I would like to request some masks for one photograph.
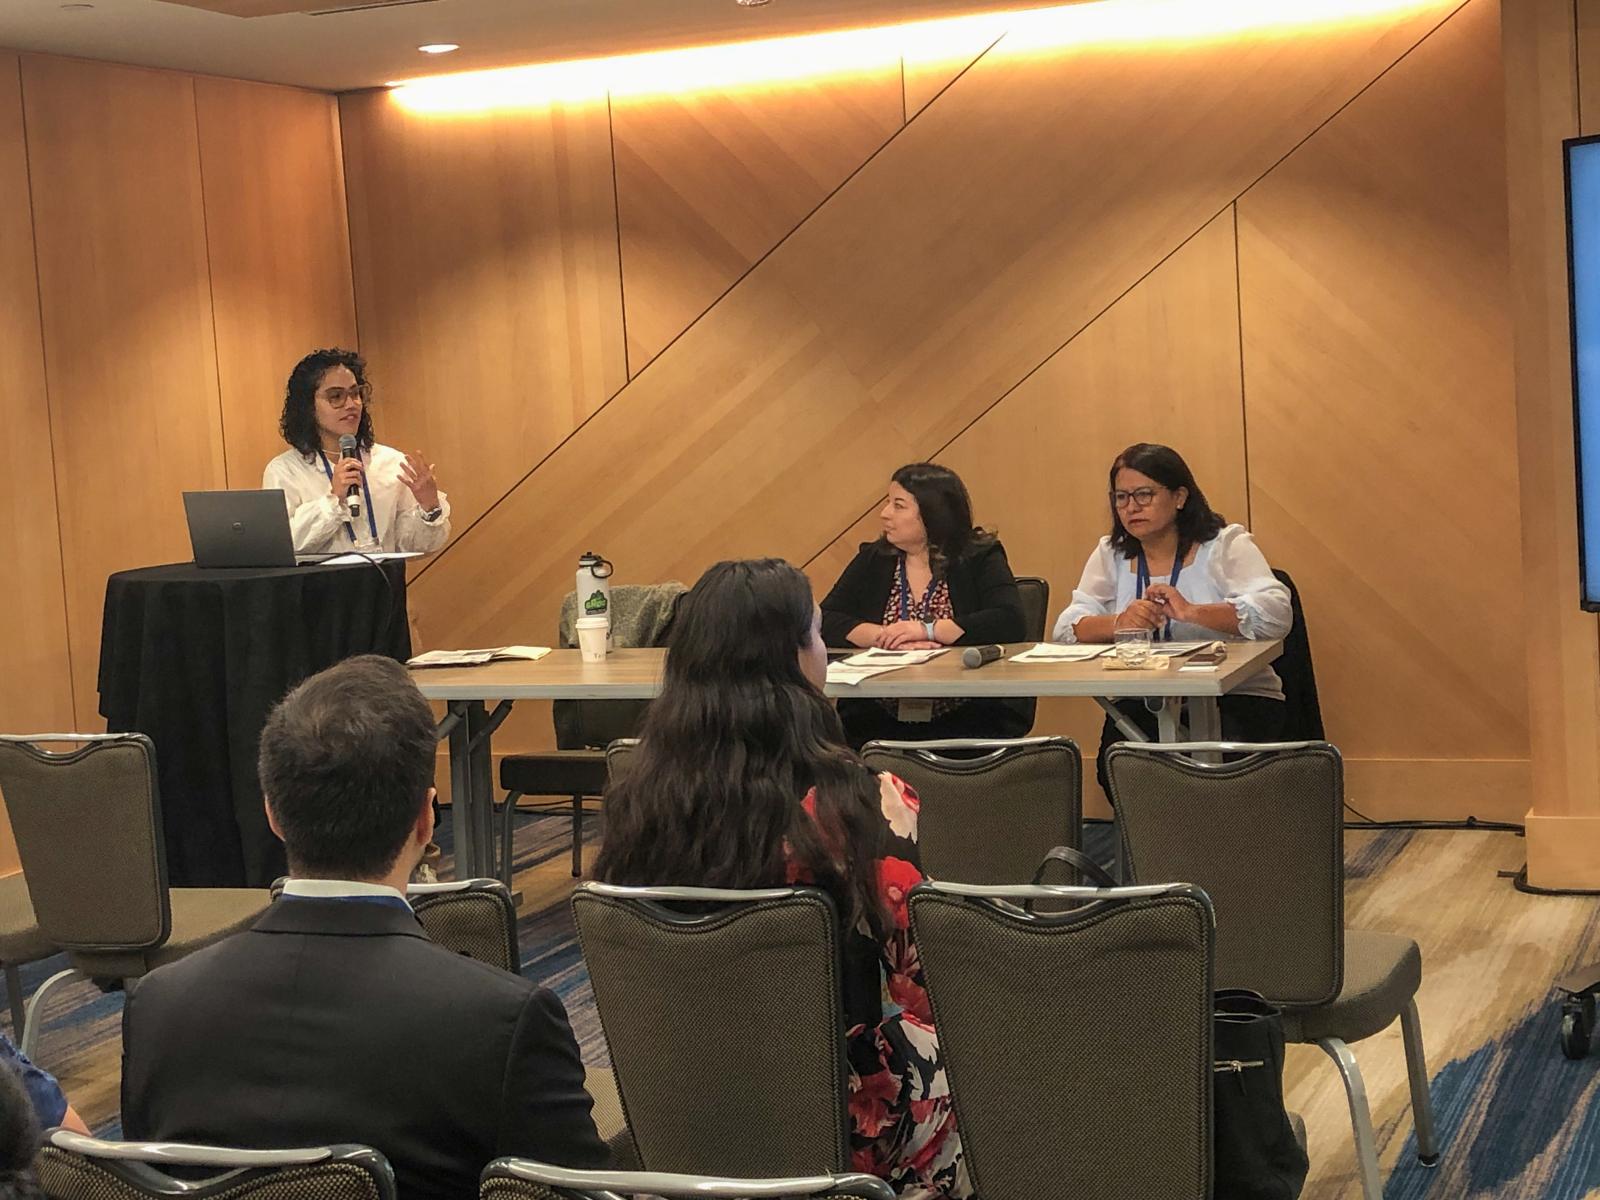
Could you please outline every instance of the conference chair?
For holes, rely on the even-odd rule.
[[[1045,640],[1049,615],[1049,603],[1050,589],[1048,581],[1039,577],[1023,576],[1015,580],[1023,612],[1025,641],[1040,642]],[[1019,713],[1026,722],[1021,728],[1024,733],[1032,729],[1036,717],[1037,699],[1030,697],[1014,697],[1003,700],[1005,704]]]
[[[1182,883],[1104,889],[1058,885],[968,885],[929,880],[912,889],[908,905],[975,1194],[989,1200],[1195,1200],[1212,1195],[1212,909],[1203,891]],[[1046,914],[1033,911],[1044,904],[1075,907]]]
[[[964,883],[1002,884],[1030,882],[1045,853],[1056,845],[1081,846],[1082,761],[1078,746],[1067,737],[1044,736],[1019,739],[953,739],[922,742],[874,741],[863,747],[862,758],[872,770],[892,772],[914,788],[920,800],[918,844],[924,873],[935,879]]]
[[[24,1036],[26,1011],[20,966],[53,956],[60,952],[40,930],[24,874],[19,872],[0,879],[0,963],[5,979],[14,1037],[19,1044]]]
[[[501,1158],[489,1163],[480,1179],[480,1200],[615,1200],[619,1197],[663,1197],[667,1200],[894,1200],[895,1191],[878,1177],[858,1173],[814,1174],[798,1177],[732,1178],[652,1172],[575,1170],[518,1158]]]
[[[649,1171],[723,1172],[744,1176],[792,1175],[847,1168],[849,1161],[839,928],[835,908],[826,894],[815,888],[773,888],[742,891],[681,887],[622,887],[586,881],[572,895],[572,911],[638,1163]]]
[[[1419,1161],[1430,1167],[1439,1161],[1420,1022],[1415,1002],[1422,971],[1420,951],[1412,938],[1344,928],[1343,797],[1342,759],[1327,742],[1258,744],[1118,744],[1107,755],[1107,769],[1125,843],[1125,860],[1132,880],[1185,878],[1206,890],[1217,915],[1216,986],[1256,990],[1283,1009],[1286,1040],[1320,1046],[1338,1065],[1346,1090],[1365,1200],[1380,1200],[1382,1192],[1371,1118],[1362,1075],[1348,1044],[1373,1036],[1399,1019],[1407,1063]],[[1229,762],[1209,763],[1191,756],[1239,755]]]
[[[513,862],[513,831],[518,802],[525,796],[558,796],[566,799],[534,806],[534,811],[561,811],[571,807],[571,874],[575,878],[582,874],[582,823],[584,798],[602,794],[606,780],[605,749],[615,739],[634,736],[649,701],[578,700],[553,702],[556,751],[505,756],[500,765],[500,784],[508,792],[501,810],[501,880],[510,887]],[[669,635],[678,600],[687,590],[682,583],[675,582],[653,585],[623,585],[611,589],[613,643],[618,648],[663,646]],[[564,598],[558,629],[558,645],[565,650],[576,646],[577,597],[575,591]]]
[[[397,1200],[393,1170],[383,1154],[366,1146],[342,1145],[294,1149],[254,1150],[168,1143],[103,1141],[59,1128],[50,1132],[34,1163],[43,1192],[53,1200],[279,1200],[289,1197],[314,1197],[318,1200]]]
[[[1273,575],[1289,590],[1292,616],[1290,631],[1284,639],[1282,653],[1274,665],[1282,683],[1285,695],[1286,715],[1283,741],[1321,741],[1325,735],[1300,593],[1290,575],[1283,570],[1273,569]]]
[[[28,1002],[20,1048],[34,1058],[48,993],[76,975],[91,978],[105,986],[127,982],[249,926],[271,901],[267,889],[169,888],[154,750],[151,740],[140,734],[0,735],[0,781],[42,935],[65,952],[72,967],[43,982]],[[76,743],[74,750],[49,750],[52,743]]]

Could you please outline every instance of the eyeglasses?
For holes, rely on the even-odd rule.
[[[332,407],[340,408],[353,401],[358,401],[364,404],[370,399],[372,389],[370,384],[360,384],[353,388],[328,388],[317,394]]]
[[[1156,488],[1144,487],[1130,491],[1116,490],[1109,493],[1112,502],[1115,508],[1120,509],[1126,508],[1133,501],[1140,509],[1150,505],[1159,491],[1168,491],[1165,487]]]

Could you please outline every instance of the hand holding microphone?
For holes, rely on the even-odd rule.
[[[354,435],[341,435],[339,440],[341,455],[339,462],[333,473],[333,490],[335,495],[340,496],[342,487],[352,521],[360,519],[361,514],[363,473],[359,447]]]

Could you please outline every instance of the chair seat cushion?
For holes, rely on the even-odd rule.
[[[1415,941],[1404,936],[1347,929],[1344,934],[1343,988],[1333,1003],[1315,1008],[1284,1011],[1285,1039],[1292,1042],[1315,1042],[1328,1036],[1350,1043],[1375,1035],[1394,1021],[1421,986],[1421,954]]]
[[[533,796],[599,796],[604,790],[607,779],[606,756],[603,750],[575,750],[508,756],[502,760],[500,770],[500,785],[505,790]]]
[[[150,969],[178,959],[250,927],[270,904],[272,894],[266,889],[226,888],[172,888],[169,894],[172,923],[171,933],[166,943],[150,954]]]
[[[21,964],[36,961],[56,953],[56,948],[39,929],[23,873],[18,873],[0,879],[0,963]]]

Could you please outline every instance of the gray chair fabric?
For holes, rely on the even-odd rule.
[[[249,926],[270,902],[266,889],[168,889],[153,745],[142,735],[71,735],[0,736],[0,780],[40,929],[49,941],[66,952],[74,970],[94,979],[132,979]],[[43,984],[30,1003],[28,1025],[22,1037],[24,1052],[32,1053],[41,998],[65,974]],[[76,744],[74,749],[52,752],[46,745],[56,742]]]
[[[23,987],[18,966],[47,958],[58,952],[58,948],[44,935],[38,924],[24,874],[20,872],[0,879],[0,968],[6,981],[7,997],[12,1016],[13,1038],[20,1041],[24,1033],[25,1019]]]
[[[488,1164],[480,1181],[480,1200],[615,1200],[619,1197],[663,1197],[667,1200],[854,1200],[894,1200],[895,1193],[884,1181],[869,1175],[850,1173],[781,1177],[740,1178],[620,1170],[600,1171],[574,1170],[522,1159],[502,1158]]]
[[[1125,860],[1132,880],[1183,877],[1206,889],[1217,911],[1217,985],[1253,989],[1284,1008],[1285,1039],[1319,1045],[1338,1064],[1346,1086],[1364,1197],[1380,1200],[1382,1191],[1370,1114],[1358,1064],[1347,1046],[1401,1020],[1419,1157],[1426,1166],[1438,1162],[1426,1064],[1415,997],[1421,983],[1421,954],[1414,940],[1400,935],[1344,929],[1343,784],[1341,757],[1324,741],[1271,745],[1166,747],[1129,743],[1114,745],[1105,758],[1112,800],[1121,821]]]
[[[54,1200],[227,1200],[398,1200],[390,1163],[370,1147],[348,1145],[276,1151],[242,1150],[161,1143],[108,1142],[54,1129],[37,1156],[35,1167],[43,1191]],[[184,1170],[181,1180],[169,1172],[173,1166]]]
[[[582,873],[581,850],[584,797],[602,795],[606,779],[604,748],[616,739],[635,736],[649,701],[581,700],[554,702],[552,708],[557,751],[505,756],[500,763],[500,785],[508,792],[502,811],[501,881],[511,885],[513,820],[518,800],[525,796],[560,796],[568,799],[534,806],[534,810],[571,812],[571,875],[576,878]],[[613,643],[619,648],[665,645],[679,600],[688,588],[675,581],[656,585],[620,585],[611,589]],[[579,613],[575,591],[564,597],[558,629],[558,646],[569,649],[576,645],[575,623]]]
[[[939,880],[977,884],[1029,883],[1046,852],[1058,845],[1081,847],[1082,759],[1077,745],[1065,736],[1022,739],[909,742],[875,741],[864,746],[861,757],[873,771],[890,771],[912,786],[920,797],[919,846],[924,874]]]
[[[1192,1200],[1211,1195],[1212,913],[1203,892],[1186,885],[1102,890],[1062,886],[993,888],[928,882],[911,891],[910,912],[953,1096],[968,1171],[977,1194],[988,1200]],[[1065,911],[1033,916],[1017,906],[1025,895],[1078,906]]]
[[[585,1067],[585,1088],[593,1101],[592,1117],[599,1135],[607,1144],[613,1167],[626,1170],[638,1169],[638,1157],[627,1123],[613,1071],[607,1068]]]
[[[741,892],[694,888],[620,888],[585,882],[572,897],[572,909],[626,1118],[641,1164],[648,1170],[770,1175],[846,1167],[848,1137],[839,932],[834,907],[824,892],[803,887]]]

